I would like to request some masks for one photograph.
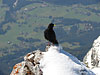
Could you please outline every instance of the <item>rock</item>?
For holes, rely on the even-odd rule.
[[[93,71],[96,75],[100,75],[99,70],[100,72],[100,35],[94,42],[92,47],[86,55],[83,60],[84,64]]]
[[[86,65],[87,67],[91,68],[100,67],[100,35],[94,42],[92,47],[86,55],[83,60],[83,61]]]
[[[13,70],[10,75],[42,75],[42,72],[39,66],[40,63],[39,62],[42,57],[42,52],[39,50],[35,50],[37,51],[32,51],[34,52],[29,53],[24,57],[24,61],[23,61],[20,63],[16,64],[13,68]]]

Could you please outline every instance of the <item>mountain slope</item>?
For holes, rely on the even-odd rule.
[[[11,74],[11,75],[15,74],[20,75],[20,74],[25,75],[28,73],[29,75],[29,73],[33,75],[41,75],[42,72],[42,75],[67,75],[65,74],[70,75],[95,75],[95,74],[83,65],[77,58],[66,52],[62,50],[61,46],[51,46],[49,47],[48,48],[47,52],[43,52],[37,51],[29,53],[24,57],[24,61],[20,63],[15,65]],[[24,68],[27,67],[27,69]]]

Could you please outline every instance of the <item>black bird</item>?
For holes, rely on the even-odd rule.
[[[44,35],[45,39],[49,41],[55,45],[58,45],[58,41],[56,40],[56,36],[54,31],[53,28],[55,25],[52,23],[50,23],[48,27],[44,32]]]

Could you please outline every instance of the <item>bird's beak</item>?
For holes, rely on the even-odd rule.
[[[56,26],[55,23],[54,26]]]

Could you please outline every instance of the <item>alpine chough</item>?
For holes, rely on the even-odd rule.
[[[56,36],[54,31],[53,28],[55,25],[52,23],[51,22],[48,26],[48,28],[44,31],[44,35],[45,39],[56,45],[58,45],[58,41],[56,40]]]

